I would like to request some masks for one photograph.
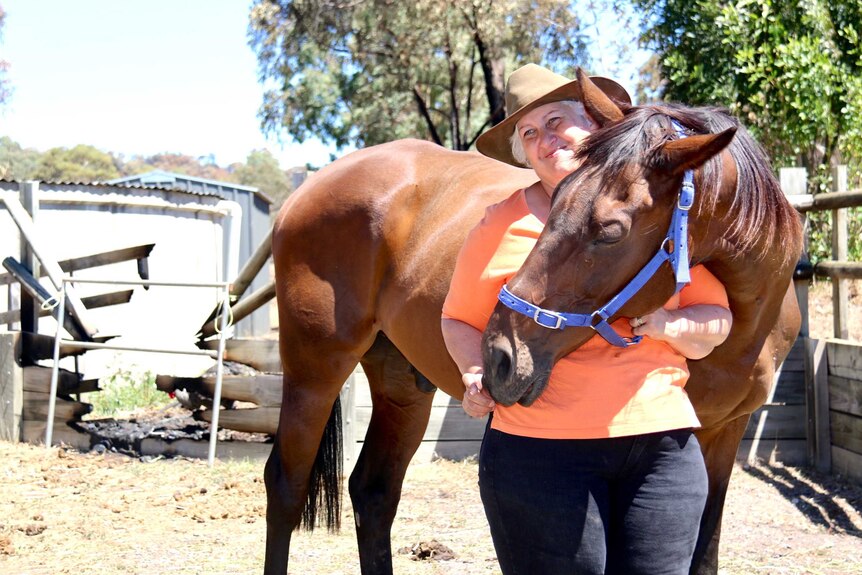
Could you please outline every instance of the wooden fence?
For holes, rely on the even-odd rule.
[[[847,476],[862,482],[862,344],[849,342],[845,340],[822,340],[813,345],[811,377],[813,381],[810,405],[809,446],[810,457],[818,469]]]
[[[847,190],[847,166],[838,166],[832,171],[833,192],[813,195],[807,195],[806,175],[804,168],[786,168],[781,171],[781,184],[788,198],[803,217],[807,235],[808,212],[828,211],[831,217],[832,237],[832,259],[811,266],[808,260],[807,246],[797,271],[796,292],[802,314],[802,326],[795,350],[802,355],[804,370],[804,392],[801,403],[804,417],[805,458],[800,462],[798,452],[790,447],[800,434],[799,417],[775,435],[776,459],[789,463],[811,463],[822,471],[837,473],[862,481],[862,345],[848,340],[850,303],[848,280],[862,278],[862,262],[848,262],[848,233],[847,208],[862,206],[862,190]],[[808,303],[808,279],[815,277],[830,278],[832,285],[833,338],[817,340],[810,338]],[[782,372],[776,380],[776,391],[784,391],[784,410],[799,410],[798,390]],[[781,451],[794,454],[788,458],[781,458]],[[779,406],[767,404],[763,409],[774,409]],[[787,361],[795,361],[792,353]]]

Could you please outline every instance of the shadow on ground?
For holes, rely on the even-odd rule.
[[[832,531],[862,538],[862,522],[852,517],[848,510],[855,511],[857,516],[862,515],[862,485],[837,477],[821,473],[811,468],[792,468],[768,465],[744,466],[744,472],[777,490],[782,496],[793,504],[809,521]]]

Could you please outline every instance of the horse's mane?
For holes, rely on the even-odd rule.
[[[738,173],[736,191],[731,204],[728,208],[729,222],[725,238],[737,247],[741,254],[798,233],[799,221],[796,213],[784,197],[765,152],[742,125],[726,109],[686,107],[676,104],[627,107],[622,120],[592,134],[584,143],[579,153],[583,170],[598,169],[601,173],[603,187],[616,186],[624,176],[624,167],[635,158],[640,158],[649,168],[659,168],[663,159],[658,152],[659,145],[678,137],[669,120],[674,119],[686,129],[687,134],[717,133],[731,127],[738,128],[728,149],[736,164]],[[700,203],[701,213],[712,213],[719,200],[718,190],[721,184],[721,165],[718,157],[713,157],[703,166],[697,179],[696,201]],[[767,251],[761,248],[756,257],[765,256]],[[787,254],[787,258],[796,258],[798,254]]]

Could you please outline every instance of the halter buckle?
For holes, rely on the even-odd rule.
[[[685,173],[685,179],[682,185],[680,193],[678,197],[677,208],[682,211],[686,212],[690,210],[693,204],[695,191],[693,182],[689,179],[694,177],[690,171]]]
[[[560,329],[565,319],[558,313],[540,308],[535,311],[532,319],[540,326],[550,329]],[[546,318],[555,320],[554,326],[540,320],[540,318]]]

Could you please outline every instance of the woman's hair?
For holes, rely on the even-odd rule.
[[[528,167],[532,167],[529,163],[518,132],[517,122],[510,140],[512,155],[516,161]],[[569,108],[572,113],[585,113],[582,103],[580,101],[572,99],[558,101],[562,104]],[[578,110],[578,106],[582,107]]]
[[[526,154],[519,136],[517,124],[516,125],[510,140],[512,155],[515,160],[526,167],[532,167],[526,157]]]

